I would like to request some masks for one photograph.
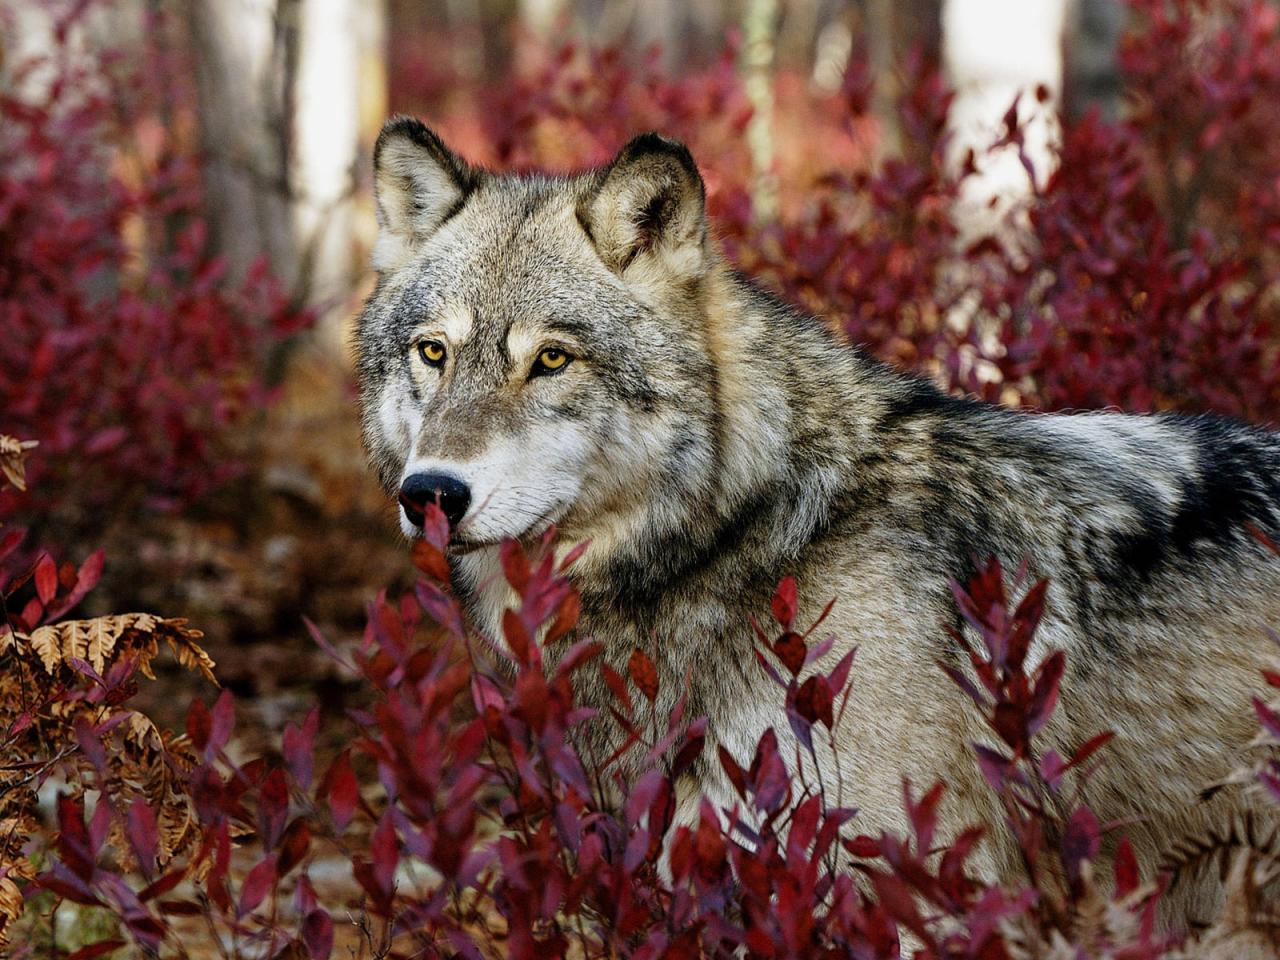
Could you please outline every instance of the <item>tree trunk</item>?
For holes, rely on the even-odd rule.
[[[1064,92],[1064,115],[1074,119],[1081,117],[1091,108],[1097,108],[1105,118],[1114,119],[1120,115],[1122,86],[1117,59],[1117,49],[1127,16],[1127,6],[1110,0],[1074,0],[1068,21],[1068,39],[1064,46],[1066,56]]]
[[[943,59],[956,95],[951,112],[951,157],[957,167],[971,148],[975,153],[979,173],[966,179],[955,216],[966,238],[1003,230],[1006,213],[1030,193],[1033,186],[1014,148],[988,151],[1003,133],[1003,119],[1017,98],[1026,151],[1038,182],[1043,184],[1054,167],[1059,130],[1057,108],[1062,92],[1062,38],[1068,0],[945,0],[943,11]],[[1037,88],[1046,95],[1043,103],[1037,101]]]
[[[292,291],[297,278],[299,261],[291,217],[292,186],[289,169],[292,87],[296,74],[298,0],[192,0],[189,8],[200,110],[207,214],[214,248],[225,257],[234,274],[242,275],[256,258],[265,252],[278,275]]]
[[[348,295],[360,270],[356,247],[356,180],[365,152],[362,146],[362,101],[367,104],[370,90],[385,86],[379,53],[384,6],[359,0],[190,0],[189,8],[206,164],[206,203],[213,244],[238,275],[263,253],[291,296],[298,302],[332,304]]]
[[[898,102],[902,93],[900,81],[901,69],[908,55],[917,50],[932,62],[937,62],[941,41],[941,24],[938,0],[863,0],[862,9],[869,62],[875,82],[872,109],[880,125],[881,135],[877,149],[880,156],[902,156],[911,152],[912,144],[904,143],[898,115]]]
[[[752,115],[746,133],[753,169],[753,179],[751,189],[752,213],[757,222],[768,223],[777,218],[778,198],[774,158],[774,65],[778,8],[777,0],[749,0],[744,15],[743,71],[745,76],[745,91],[752,108]]]

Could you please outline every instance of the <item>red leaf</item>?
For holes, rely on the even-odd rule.
[[[100,580],[105,562],[105,552],[101,548],[90,555],[81,565],[78,571],[74,590],[77,595],[81,597],[96,586]]]
[[[60,877],[49,873],[43,874],[38,878],[39,888],[51,891],[60,897],[79,904],[94,906],[103,906],[102,902],[82,880],[74,874],[64,871]]]
[[[491,679],[475,672],[470,679],[473,704],[478,715],[483,716],[487,709],[492,708],[500,713],[504,710],[506,702],[500,690]]]
[[[1105,731],[1093,737],[1075,751],[1069,763],[1063,769],[1069,769],[1083,763],[1096,751],[1111,741],[1115,736],[1114,731]]]
[[[1280,557],[1280,545],[1253,522],[1247,522],[1245,525],[1247,531],[1265,547],[1273,553]]]
[[[330,916],[325,910],[317,908],[306,915],[302,925],[301,938],[312,960],[328,960],[331,954],[334,942],[334,927]]]
[[[1139,881],[1138,865],[1131,843],[1127,837],[1122,837],[1117,846],[1114,856],[1115,888],[1117,897],[1122,898],[1126,896],[1137,888]]]
[[[718,756],[722,767],[738,794],[745,800],[746,794],[746,776],[742,769],[723,745],[717,745]]]
[[[705,745],[705,733],[707,725],[707,717],[701,717],[691,723],[686,732],[686,739],[673,760],[671,773],[673,778],[679,778],[688,768],[701,754]]]
[[[1100,829],[1097,819],[1088,807],[1080,807],[1070,817],[1062,840],[1063,862],[1073,880],[1079,878],[1081,863],[1096,860],[1100,847]]]
[[[62,861],[83,880],[87,882],[91,881],[94,873],[94,858],[89,835],[83,816],[83,809],[81,804],[70,796],[60,795],[57,801],[57,812],[59,832],[58,841],[58,852]]]
[[[1051,789],[1056,791],[1060,784],[1062,776],[1066,768],[1066,764],[1055,750],[1049,749],[1042,756],[1039,762],[1039,771],[1048,783]]]
[[[576,626],[580,615],[581,607],[580,598],[576,591],[568,594],[561,602],[557,610],[556,616],[546,635],[545,644],[550,645],[568,635]]]
[[[209,738],[208,748],[211,753],[215,754],[223,749],[228,741],[235,723],[235,712],[234,699],[230,690],[226,688],[220,695],[213,708]]]
[[[856,647],[845,654],[828,676],[829,684],[833,694],[846,690],[849,674],[857,653]]]
[[[416,539],[411,549],[411,562],[420,570],[434,581],[445,583],[449,582],[450,574],[449,566],[443,549],[425,539]]]
[[[997,792],[1003,790],[1005,782],[1011,774],[1012,764],[1008,758],[987,747],[976,743],[973,745],[980,769],[989,786]]]
[[[906,809],[914,832],[917,838],[917,853],[923,857],[930,852],[934,832],[936,827],[938,808],[945,790],[945,785],[941,782],[936,782],[918,803],[912,801],[909,783],[904,783],[904,797]]]
[[[36,565],[34,576],[37,595],[42,605],[47,606],[56,594],[58,583],[58,574],[56,565],[47,553],[41,555]]]
[[[604,651],[604,645],[595,640],[578,640],[569,650],[557,665],[556,672],[557,676],[566,676],[572,674]]]
[[[197,751],[203,753],[208,745],[210,738],[212,719],[208,709],[202,700],[198,699],[193,700],[187,712],[186,721],[186,733]]]
[[[1029,736],[1036,734],[1050,718],[1057,703],[1060,683],[1066,664],[1065,654],[1060,650],[1054,652],[1041,666],[1028,712],[1027,727]]]
[[[161,913],[168,915],[183,916],[202,916],[207,907],[202,907],[198,904],[190,901],[178,900],[161,900],[157,905]]]
[[[415,586],[415,595],[426,613],[433,621],[443,627],[453,636],[462,637],[466,633],[463,615],[456,599],[443,591],[439,586],[429,581],[420,581]]]
[[[380,820],[372,838],[370,849],[375,880],[383,893],[388,897],[394,889],[395,873],[399,860],[399,846],[390,811],[386,810]]]
[[[304,859],[309,849],[311,836],[310,829],[306,820],[300,816],[291,821],[283,836],[279,846],[279,857],[278,870],[282,878],[288,875],[290,871]]]
[[[881,855],[879,842],[865,834],[860,834],[842,843],[851,855],[864,859],[874,859]]]
[[[145,877],[150,880],[158,847],[158,832],[154,812],[142,797],[135,797],[127,811],[127,833],[129,841]]]
[[[790,631],[797,612],[797,588],[795,578],[788,575],[779,583],[772,600],[772,611],[775,618],[784,629]]]
[[[528,664],[535,648],[521,619],[515,611],[509,608],[504,611],[502,622],[503,634],[510,649],[520,664]]]
[[[790,792],[791,780],[778,748],[777,736],[773,729],[769,727],[762,736],[753,759],[749,774],[754,790],[754,801],[760,809],[771,812],[777,810],[783,804]]]
[[[277,881],[276,862],[276,854],[272,853],[250,870],[241,887],[241,894],[236,914],[240,919],[250,913],[260,905]]]
[[[446,550],[450,537],[450,528],[448,520],[443,511],[435,501],[423,505],[424,522],[422,527],[425,540],[442,552]]]
[[[182,867],[165,874],[140,891],[138,895],[139,900],[145,903],[172,890],[182,883],[186,876],[187,871]]]
[[[358,799],[358,791],[356,779],[350,765],[347,752],[343,752],[333,762],[326,777],[329,789],[328,796],[330,809],[336,831],[341,832],[350,822],[354,814]]]
[[[303,621],[312,640],[328,655],[331,660],[350,671],[354,672],[354,668],[338,652],[328,641],[313,621],[303,616]]]
[[[115,812],[110,799],[105,795],[100,795],[92,818],[88,826],[90,848],[95,857],[100,852],[109,833],[115,817]]]
[[[499,551],[500,562],[506,579],[519,596],[523,596],[530,580],[530,569],[527,557],[522,547],[515,540],[507,539],[501,545]]]
[[[607,663],[601,663],[601,673],[604,680],[614,697],[628,714],[632,711],[633,707],[631,699],[624,680],[618,672]]]
[[[829,685],[825,677],[815,675],[808,678],[800,687],[796,697],[796,708],[800,715],[811,723],[821,723],[830,730],[834,725],[833,710],[833,696]]]
[[[793,677],[797,677],[807,661],[807,647],[802,637],[787,629],[773,645],[773,651],[785,668],[790,672]]]
[[[881,873],[873,870],[869,874],[873,884],[880,904],[894,918],[908,927],[927,944],[932,945],[933,939],[929,929],[919,912],[916,899],[904,882],[895,876]],[[930,955],[938,955],[936,950]]]
[[[1275,739],[1280,739],[1280,716],[1258,697],[1253,697],[1254,709],[1263,728]]]
[[[20,528],[8,528],[0,536],[0,560],[2,560],[15,550],[25,537],[26,531]]]
[[[291,723],[286,726],[283,736],[282,751],[290,772],[303,790],[309,790],[312,781],[314,760],[314,743],[319,721],[319,707],[315,706],[310,710],[301,727]]]
[[[282,834],[288,816],[289,802],[288,786],[283,771],[276,767],[267,775],[262,784],[259,798],[258,829],[265,850],[274,849]]]
[[[585,540],[576,545],[564,556],[559,565],[559,570],[562,574],[569,569],[582,555],[589,546],[591,541]]]
[[[808,849],[816,834],[821,807],[821,796],[814,795],[799,805],[792,814],[792,820],[787,836],[787,846],[791,857],[796,859]]]
[[[637,688],[650,703],[655,703],[659,688],[659,680],[656,668],[650,658],[638,648],[633,650],[628,666],[629,673],[633,682]]]

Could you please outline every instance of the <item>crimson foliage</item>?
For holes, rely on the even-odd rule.
[[[322,960],[333,950],[335,903],[323,901],[307,874],[321,854],[350,864],[362,933],[383,955],[711,957],[754,956],[891,958],[900,954],[899,930],[911,931],[925,957],[1005,957],[1009,930],[1079,932],[1083,905],[1099,898],[1083,866],[1099,853],[1100,825],[1079,798],[1087,760],[1106,740],[1098,737],[1067,759],[1033,750],[1034,736],[1054,710],[1064,660],[1057,653],[1031,671],[1025,656],[1039,621],[1043,583],[1010,610],[1003,573],[994,562],[955,594],[962,614],[982,643],[968,649],[975,677],[954,676],[988,718],[997,747],[978,747],[978,758],[1008,822],[974,826],[955,837],[939,837],[937,815],[946,785],[903,790],[910,835],[858,835],[855,811],[837,808],[799,777],[770,730],[751,757],[716,756],[739,795],[732,809],[717,809],[705,798],[692,816],[676,822],[676,780],[701,756],[708,733],[704,719],[684,715],[683,700],[668,718],[653,715],[658,678],[645,653],[634,651],[625,679],[597,661],[598,643],[563,639],[576,622],[577,598],[564,575],[574,557],[556,564],[545,546],[528,555],[514,542],[503,547],[504,571],[520,602],[508,613],[498,651],[505,670],[473,650],[456,601],[437,577],[448,526],[434,506],[434,522],[417,558],[428,575],[410,596],[373,603],[363,643],[350,660],[315,638],[377,693],[373,707],[350,715],[349,748],[318,773],[315,755],[318,709],[284,732],[281,767],[260,759],[238,764],[225,751],[235,722],[232,695],[224,692],[211,711],[197,700],[188,714],[187,733],[202,762],[186,776],[201,828],[192,862],[156,863],[155,819],[119,804],[87,826],[77,805],[61,804],[58,845],[37,885],[78,904],[110,904],[134,940],[158,950],[175,917],[204,913],[215,928],[274,957],[292,949]],[[853,654],[829,664],[830,642],[795,626],[796,584],[787,580],[773,599],[774,625],[758,632],[758,662],[775,682],[792,728],[815,764],[815,739],[831,736],[841,704],[849,695]],[[574,702],[573,677],[586,671],[604,671],[623,748],[645,747],[650,769],[631,784],[617,778],[613,761],[589,761],[575,746],[574,730],[593,716]],[[1134,957],[1159,956],[1165,945],[1152,931],[1157,889],[1140,886],[1124,844],[1117,860],[1116,909],[1135,919],[1114,944]],[[1028,860],[1024,883],[1005,889],[980,881],[968,863],[985,830],[1010,830]],[[137,880],[101,856],[113,815],[138,858]],[[252,835],[251,856],[235,869],[232,838]],[[99,806],[110,806],[113,784],[103,781]]]
[[[926,957],[1003,957],[1063,938],[1095,953],[1156,958],[1169,946],[1153,931],[1160,887],[1142,881],[1126,843],[1116,845],[1113,894],[1100,894],[1091,877],[1103,833],[1080,788],[1105,753],[1106,731],[1065,757],[1035,746],[1058,701],[1063,654],[1027,662],[1044,588],[1032,585],[1015,601],[997,564],[956,589],[969,668],[951,672],[991,730],[974,756],[1004,818],[943,837],[936,818],[946,784],[904,785],[907,834],[872,836],[803,779],[770,733],[748,758],[705,749],[714,732],[682,709],[655,718],[657,672],[637,650],[624,677],[602,665],[590,640],[566,647],[578,607],[563,564],[508,544],[503,569],[519,600],[496,643],[503,670],[481,654],[446,583],[443,518],[436,515],[416,559],[427,576],[410,596],[372,603],[363,644],[349,657],[318,641],[372,692],[373,706],[339,720],[349,748],[327,764],[317,757],[318,707],[285,731],[277,760],[232,758],[233,697],[192,705],[185,730],[199,761],[182,775],[198,816],[199,842],[188,855],[160,863],[155,820],[103,777],[93,815],[64,800],[46,870],[34,885],[72,902],[110,906],[126,934],[148,950],[173,944],[180,919],[195,915],[254,955],[330,957],[341,918],[351,916],[368,952],[386,956],[680,956],[897,957],[905,933]],[[966,175],[944,164],[949,94],[928,62],[907,64],[897,120],[908,149],[874,167],[863,160],[871,119],[867,71],[856,61],[838,95],[816,99],[779,89],[817,132],[784,147],[783,205],[777,223],[752,220],[749,159],[739,140],[749,112],[728,58],[679,80],[615,54],[564,50],[479,92],[434,100],[463,150],[493,164],[574,166],[606,159],[625,135],[650,126],[689,139],[705,168],[711,212],[730,256],[784,294],[830,317],[875,352],[992,399],[1050,407],[1206,408],[1264,419],[1280,416],[1277,334],[1280,30],[1273,8],[1259,0],[1130,0],[1137,19],[1121,51],[1131,110],[1121,123],[1090,116],[1064,129],[1061,163],[1019,213],[1031,230],[1016,251],[990,240],[963,249],[948,210]],[[191,220],[190,166],[174,153],[138,188],[76,161],[111,141],[101,100],[68,82],[37,104],[7,96],[0,143],[0,300],[13,371],[0,376],[12,429],[47,441],[52,504],[70,495],[54,464],[124,476],[150,499],[191,496],[207,479],[209,428],[231,423],[260,389],[247,374],[280,303],[223,281],[202,254],[198,228],[145,233],[165,240],[136,271],[125,223]],[[827,662],[828,644],[795,625],[795,584],[783,582],[756,646],[796,739],[815,764],[857,677],[856,661]],[[598,670],[615,696],[610,716],[624,745],[645,747],[650,769],[629,785],[575,748],[574,730],[592,718],[575,703],[573,677]],[[96,560],[80,570],[37,567],[18,629],[46,620],[96,579]],[[736,806],[676,809],[676,780],[693,762],[719,764],[737,791]],[[981,881],[972,862],[984,834],[1000,831],[1023,852],[1024,876],[1004,888]],[[351,896],[327,900],[310,877],[334,858],[350,870]],[[1264,729],[1280,735],[1275,704],[1256,703]],[[1012,115],[1003,140],[1016,151],[1022,134]],[[1273,794],[1280,779],[1270,764],[1256,774]],[[83,729],[85,750],[111,731]],[[123,837],[133,857],[112,852],[111,836]]]
[[[166,123],[174,123],[178,97],[180,72],[167,54],[148,48],[135,64],[73,48],[66,37],[86,5],[79,3],[62,23],[52,53],[14,65],[0,97],[0,401],[6,433],[41,439],[28,467],[34,493],[0,492],[0,519],[21,511],[46,521],[56,513],[80,530],[97,528],[107,509],[117,516],[139,505],[164,508],[187,503],[241,469],[224,440],[265,401],[263,366],[269,349],[308,319],[288,304],[262,261],[243,279],[225,277],[222,261],[209,253],[201,210],[198,157]]]

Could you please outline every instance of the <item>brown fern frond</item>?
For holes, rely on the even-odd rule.
[[[1266,825],[1259,823],[1254,811],[1249,810],[1233,816],[1226,824],[1183,837],[1169,848],[1160,862],[1159,872],[1169,874],[1171,888],[1184,876],[1191,875],[1212,866],[1216,860],[1220,880],[1226,880],[1232,862],[1231,853],[1241,850],[1249,851],[1260,862],[1275,864],[1280,870],[1280,824],[1273,822]]]
[[[38,445],[38,441],[21,441],[9,435],[0,434],[0,473],[9,484],[19,491],[25,491],[25,460],[28,451]]]
[[[7,946],[10,939],[10,931],[15,922],[21,917],[24,907],[24,898],[21,890],[9,874],[0,876],[0,947]]]
[[[149,613],[130,613],[83,620],[71,620],[40,627],[27,634],[15,634],[9,646],[25,647],[35,652],[48,675],[53,676],[73,658],[86,661],[101,675],[118,656],[127,654],[133,656],[144,675],[151,677],[150,663],[158,651],[157,639],[162,638],[166,640],[180,665],[190,670],[199,672],[212,683],[217,684],[213,671],[216,663],[196,641],[203,637],[203,632],[187,626],[188,620],[181,618],[161,618]]]
[[[1276,878],[1276,864],[1262,861],[1254,850],[1246,848],[1239,851],[1232,861],[1225,883],[1225,897],[1219,917],[1186,951],[1186,956],[1195,960],[1270,960],[1280,954],[1280,929],[1273,916],[1266,914],[1262,908],[1259,891]]]
[[[213,672],[216,663],[200,645],[194,641],[203,637],[202,631],[187,627],[186,619],[170,619],[163,622],[163,629],[156,632],[164,636],[180,665],[189,670],[199,672],[211,683],[218,687],[218,683]]]

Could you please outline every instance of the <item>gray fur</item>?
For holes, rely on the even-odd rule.
[[[379,150],[421,144],[420,161],[448,174],[459,195],[417,234],[401,238],[404,259],[382,273],[360,321],[357,339],[367,445],[377,473],[392,492],[412,464],[467,465],[536,449],[490,485],[502,522],[489,523],[480,502],[458,528],[454,578],[478,628],[494,637],[505,594],[488,530],[532,538],[554,521],[558,549],[593,540],[573,574],[584,600],[580,632],[602,640],[616,666],[641,646],[660,667],[663,708],[670,708],[689,676],[689,716],[708,715],[712,737],[746,762],[765,727],[789,738],[780,698],[754,662],[749,618],[768,619],[768,599],[781,576],[794,574],[809,619],[834,596],[835,655],[859,647],[853,696],[835,756],[862,831],[902,827],[900,780],[948,779],[950,824],[997,816],[971,758],[970,743],[988,738],[970,706],[936,666],[955,654],[942,626],[956,620],[948,584],[991,555],[1013,569],[1025,558],[1052,583],[1037,658],[1050,646],[1067,650],[1070,668],[1048,741],[1064,751],[1109,726],[1120,734],[1088,796],[1103,820],[1145,816],[1131,834],[1148,869],[1164,844],[1230,814],[1244,797],[1197,803],[1198,791],[1239,764],[1256,727],[1248,710],[1269,623],[1280,625],[1280,563],[1248,531],[1250,524],[1280,540],[1280,438],[1267,431],[1215,417],[1021,414],[953,397],[862,355],[823,324],[777,301],[725,267],[706,229],[701,182],[684,148],[651,135],[632,142],[608,168],[568,178],[498,176],[472,171],[411,120],[384,129]],[[417,367],[412,338],[441,311],[468,314],[446,370],[428,377]],[[519,343],[566,342],[576,358],[562,376],[528,380]],[[691,817],[698,792],[732,803],[711,749],[681,798],[681,815]],[[997,875],[1015,864],[1012,849],[996,841],[985,852]],[[380,177],[380,206],[403,202],[392,177]],[[584,679],[580,694],[587,703],[608,702],[607,690]],[[1180,907],[1203,912],[1211,890],[1185,894]],[[565,447],[564,459],[546,452],[548,431]]]

